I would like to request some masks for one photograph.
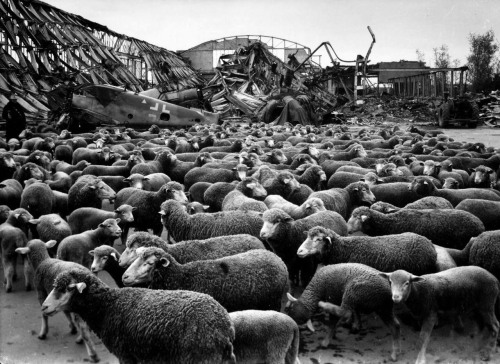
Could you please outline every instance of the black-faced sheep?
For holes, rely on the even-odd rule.
[[[305,201],[302,205],[298,206],[288,201],[282,197],[278,195],[269,195],[264,201],[264,202],[270,210],[272,208],[277,208],[282,210],[295,220],[304,218],[318,212],[323,211],[327,211],[322,200],[318,198],[312,197]]]
[[[418,176],[411,184],[410,188],[412,192],[416,194],[420,197],[429,196],[435,196],[442,197],[451,202],[453,206],[457,206],[462,201],[466,199],[483,199],[493,201],[500,201],[500,196],[492,190],[479,188],[453,189],[437,189],[431,181],[426,177],[422,176]]]
[[[400,234],[406,232],[412,232],[426,237],[431,240],[434,244],[449,248],[461,249],[466,245],[470,238],[478,235],[484,231],[484,225],[478,218],[468,212],[449,209],[442,210],[432,209],[421,210],[407,209],[403,209],[391,214],[384,214],[366,207],[360,207],[353,211],[352,215],[348,222],[349,233],[354,233],[360,231],[372,236],[377,236],[395,234]]]
[[[122,280],[123,273],[125,272],[126,268],[120,267],[119,262],[120,257],[120,253],[114,248],[108,245],[101,245],[90,251],[89,250],[89,255],[93,257],[93,259],[90,270],[95,274],[101,271],[106,271],[113,279],[118,287],[124,287]]]
[[[425,363],[425,355],[431,332],[438,320],[438,312],[460,312],[460,314],[473,313],[478,318],[481,325],[487,329],[488,333],[485,337],[485,344],[480,353],[480,359],[487,361],[495,347],[499,329],[499,323],[495,315],[495,308],[498,303],[500,292],[500,285],[498,281],[493,275],[482,268],[470,266],[453,268],[437,273],[420,276],[413,275],[404,270],[398,270],[392,273],[380,273],[380,275],[387,278],[391,284],[392,300],[397,304],[404,303],[414,317],[422,321],[420,336],[422,345],[417,358],[417,363]]]
[[[288,273],[285,265],[282,260],[273,253],[265,250],[253,250],[238,254],[213,260],[203,260],[180,264],[169,254],[161,249],[153,247],[146,248],[142,247],[137,250],[138,257],[128,268],[123,277],[123,283],[127,286],[139,284],[148,284],[149,289],[162,289],[175,290],[182,289],[209,294],[230,312],[251,309],[271,310],[280,311],[282,299],[288,288]]]
[[[279,363],[300,364],[298,359],[299,341],[299,330],[297,324],[288,316],[282,313],[273,311],[247,310],[229,313],[229,315],[235,327],[235,339],[233,345],[237,363],[252,363],[256,362],[269,363]]]
[[[212,260],[256,249],[265,249],[263,243],[257,238],[247,234],[229,235],[201,240],[192,240],[182,241],[175,244],[168,244],[160,238],[151,236],[149,233],[142,232],[138,232],[131,235],[126,244],[126,248],[123,252],[120,258],[119,264],[124,267],[129,266],[137,257],[137,249],[140,247],[155,247],[160,248],[174,257],[178,263],[183,264],[193,261],[202,260]]]
[[[295,283],[299,283],[300,279],[305,287],[315,272],[316,266],[311,258],[303,259],[298,259],[296,254],[297,250],[303,241],[303,233],[315,226],[323,226],[331,229],[344,236],[347,235],[347,226],[345,221],[340,214],[332,211],[324,211],[313,214],[305,218],[294,221],[290,216],[280,209],[273,208],[264,212],[263,217],[264,222],[260,233],[260,237],[266,240],[273,250],[286,264],[291,278]]]
[[[68,217],[68,223],[72,233],[77,234],[93,229],[97,229],[98,225],[107,219],[120,219],[119,225],[122,230],[121,240],[123,245],[126,241],[129,228],[134,221],[133,211],[136,209],[128,204],[119,205],[114,211],[108,211],[91,207],[84,207],[74,210]]]
[[[415,274],[424,274],[438,272],[437,254],[431,241],[424,237],[413,233],[407,233],[392,235],[386,235],[378,237],[360,236],[342,237],[331,230],[323,227],[315,227],[309,230],[307,238],[298,249],[297,254],[300,258],[311,256],[319,256],[319,261],[324,265],[343,263],[359,263],[367,265],[384,272],[391,272],[398,269],[404,269]]]
[[[79,264],[72,262],[68,262],[50,258],[48,250],[56,245],[56,240],[51,240],[45,243],[37,238],[28,242],[27,246],[16,250],[19,254],[26,255],[35,273],[34,281],[38,300],[41,306],[52,289],[56,276],[60,273],[72,269],[79,271],[86,269]],[[81,336],[76,339],[78,344],[83,338],[91,362],[98,362],[99,358],[95,349],[86,325],[81,322],[78,317],[74,318],[81,331]],[[42,322],[40,331],[38,337],[41,340],[45,340],[49,331],[48,322],[48,316],[42,313]],[[76,335],[77,329],[68,309],[62,308],[63,311],[70,325],[71,333]]]
[[[233,352],[234,328],[226,310],[210,296],[194,292],[182,291],[156,291],[138,288],[110,288],[89,271],[72,269],[58,275],[54,283],[54,288],[42,304],[43,315],[52,315],[62,309],[67,309],[78,314],[98,336],[110,352],[117,356],[121,363],[168,363],[172,364],[183,363],[189,364],[234,363],[235,359]]]
[[[346,263],[326,266],[318,270],[298,300],[289,294],[289,302],[285,311],[298,325],[307,324],[312,326],[311,317],[316,311],[320,301],[325,301],[336,306],[336,314],[339,318],[337,324],[332,326],[327,336],[322,342],[322,346],[328,346],[331,337],[335,337],[336,326],[344,324],[351,325],[353,331],[359,330],[361,323],[359,317],[359,313],[370,313],[375,312],[390,329],[392,337],[392,346],[391,359],[396,361],[399,348],[400,325],[393,312],[390,286],[386,279],[380,276],[380,271],[362,264],[352,263]]]
[[[68,193],[68,212],[70,213],[76,209],[82,207],[87,207],[102,208],[102,200],[107,199],[111,201],[115,199],[116,195],[115,191],[113,190],[99,178],[91,175],[86,175],[80,177],[72,186]]]
[[[159,191],[146,191],[133,188],[126,188],[118,193],[115,202],[116,209],[123,204],[127,204],[135,208],[133,212],[135,229],[145,231],[152,229],[154,234],[160,236],[163,229],[163,225],[157,215],[163,202],[170,199],[186,204],[188,200],[184,192],[184,186],[177,182],[167,182]]]
[[[263,186],[253,177],[247,177],[237,184],[234,190],[228,193],[225,197],[222,203],[222,211],[240,210],[245,211],[255,211],[262,212],[267,210],[267,206],[262,201],[258,201],[254,198],[263,199],[267,194],[267,193]]]
[[[369,205],[375,202],[375,197],[370,188],[365,182],[360,181],[351,184],[342,189],[338,188],[334,188],[323,191],[315,192],[310,195],[310,198],[318,198],[323,201],[326,209],[337,212],[345,219],[349,217],[353,209],[361,205],[367,204]]]
[[[482,165],[475,168],[472,168],[471,171],[472,172],[469,177],[469,186],[476,188],[490,188],[492,183],[492,182],[496,181],[497,177],[495,171],[488,167]]]
[[[121,230],[118,224],[120,219],[107,219],[95,229],[72,235],[62,240],[59,244],[57,251],[57,258],[63,260],[76,262],[88,268],[90,268],[92,261],[88,253],[89,251],[94,249],[98,246],[106,244],[112,246],[115,239],[120,236]]]
[[[176,242],[185,240],[204,239],[219,236],[239,234],[248,234],[259,238],[259,236],[263,221],[257,213],[252,211],[246,212],[237,210],[214,213],[201,213],[193,215],[189,215],[178,201],[168,200],[161,205],[160,213],[162,222],[166,229]]]

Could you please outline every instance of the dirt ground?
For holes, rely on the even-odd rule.
[[[37,337],[41,322],[40,308],[34,291],[28,292],[24,291],[22,279],[18,279],[11,294],[6,294],[4,288],[0,287],[0,364],[14,364],[29,363],[50,364],[88,362],[87,354],[84,345],[75,344],[75,335],[70,335],[68,325],[64,315],[59,314],[49,319],[49,332],[46,341],[41,341]],[[324,364],[331,363],[383,363],[390,362],[391,339],[389,331],[375,315],[363,315],[363,328],[358,334],[350,334],[348,330],[342,328],[328,348],[323,348],[319,345],[326,333],[325,319],[322,314],[317,314],[313,321],[316,329],[316,333],[310,333],[305,327],[301,329],[301,342],[300,359],[302,363]],[[433,331],[427,353],[428,363],[479,363],[479,335],[473,323],[466,321],[466,329],[463,335],[452,331],[450,325],[443,324]],[[488,146],[500,148],[500,129],[481,127],[475,129],[447,129],[446,133],[458,141],[482,141]],[[402,354],[398,358],[397,363],[414,363],[419,350],[418,332],[409,326],[402,324],[401,333]],[[118,360],[95,338],[98,354],[102,363],[117,364]],[[491,359],[491,363],[500,363],[500,354],[497,349]],[[114,285],[109,275],[100,273],[100,277],[110,285]],[[22,267],[18,266],[18,275],[22,278]],[[3,268],[0,273],[0,278],[3,282]],[[117,245],[118,250],[124,246]]]

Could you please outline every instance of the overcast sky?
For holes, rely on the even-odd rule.
[[[44,0],[49,4],[107,26],[111,30],[131,36],[174,51],[188,49],[208,40],[237,35],[256,34],[279,37],[300,43],[314,49],[323,41],[330,41],[340,58],[353,61],[357,54],[365,55],[371,42],[367,26],[371,26],[377,41],[373,48],[371,56],[372,63],[383,61],[416,60],[416,48],[424,52],[427,65],[433,66],[433,48],[448,44],[451,59],[459,59],[463,65],[469,52],[468,37],[470,33],[482,34],[491,28],[495,33],[496,38],[500,40],[500,0],[280,0],[81,0]],[[324,67],[328,63],[324,54],[321,61]]]

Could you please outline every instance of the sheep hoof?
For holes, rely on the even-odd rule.
[[[75,342],[78,344],[82,344],[83,342],[83,338],[80,334],[76,339]]]
[[[70,326],[70,334],[73,335],[77,334],[78,332],[77,328],[74,326]]]
[[[89,358],[90,362],[95,363],[99,362],[100,360],[97,354],[93,354],[92,356],[91,354]]]
[[[12,287],[11,286],[7,286],[6,289],[6,293],[11,293],[12,291]]]
[[[39,340],[45,340],[46,338],[46,334],[39,334],[38,337]]]

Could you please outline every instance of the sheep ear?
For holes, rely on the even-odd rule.
[[[391,276],[389,273],[381,272],[380,271],[379,276],[380,276],[387,279],[388,280],[390,280],[390,276]]]
[[[393,208],[388,207],[387,210],[388,213],[396,212],[398,210]]]
[[[306,327],[312,332],[315,332],[315,329],[313,324],[310,318],[306,323]]]
[[[124,180],[123,178],[123,182],[128,183],[130,182],[130,179],[129,178],[125,178]]]
[[[326,240],[328,245],[332,245],[332,242],[330,237],[329,236],[325,236],[324,238],[325,242]]]
[[[45,246],[48,248],[53,248],[57,243],[57,241],[52,239],[53,240],[50,240],[46,242],[45,241]]]
[[[165,211],[161,210],[158,212],[158,213],[163,216],[167,215],[166,214]]]
[[[40,219],[30,219],[29,222],[30,223],[34,225],[37,225],[40,221]],[[16,218],[16,220],[19,216],[19,214],[15,214],[17,215]]]
[[[257,186],[256,185],[255,183],[250,183],[246,185],[248,188],[253,189]]]
[[[290,302],[295,302],[299,300],[294,297],[288,292],[287,293],[287,297]]]
[[[487,171],[488,174],[490,174],[494,173],[494,171],[490,169],[490,170]]]
[[[117,224],[119,224],[121,220],[120,218],[116,218],[115,220]]]
[[[411,275],[410,280],[410,282],[417,282],[425,280],[425,278],[413,275]]]
[[[283,182],[284,184],[288,184],[290,181],[290,179],[286,178],[288,179],[284,179]]]
[[[29,248],[25,247],[20,247],[15,249],[15,252],[19,254],[28,254],[30,250]]]
[[[94,256],[94,250],[92,250],[88,252],[90,256]]]
[[[86,284],[82,282],[74,284],[70,284],[69,287],[72,288],[76,288],[80,294],[81,293],[82,293],[85,288],[86,288]]]
[[[428,182],[426,181],[425,180],[423,184],[428,185]]]
[[[361,217],[360,217],[362,222],[366,222],[364,221],[368,220],[369,217],[366,215],[361,215]]]
[[[170,263],[168,259],[164,257],[161,257],[159,261],[163,267],[168,267],[168,266]]]
[[[116,253],[115,252],[111,252],[110,255],[112,257],[116,260],[114,261],[118,261],[119,259]]]

